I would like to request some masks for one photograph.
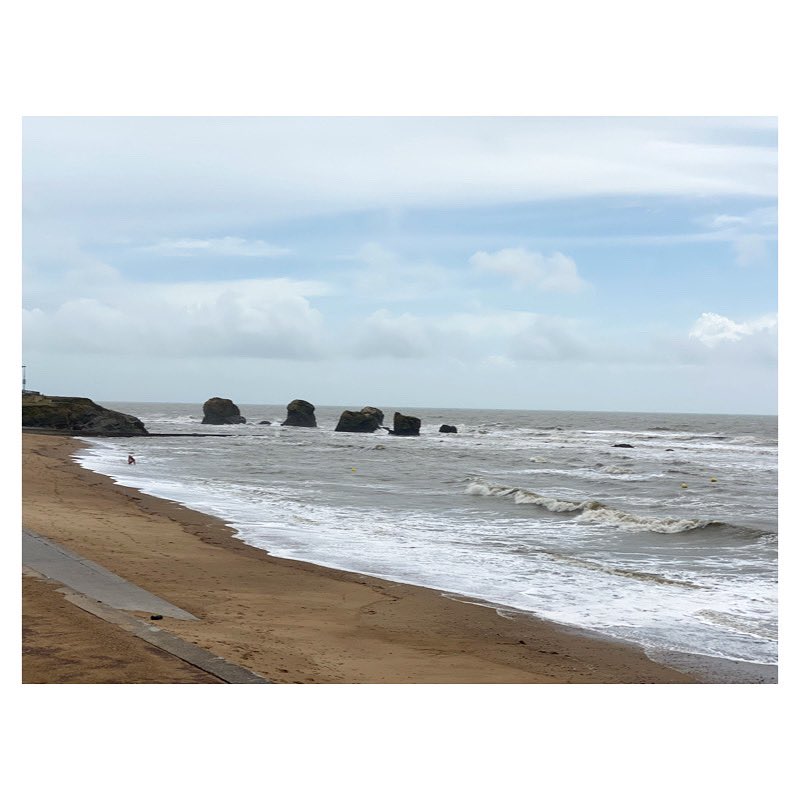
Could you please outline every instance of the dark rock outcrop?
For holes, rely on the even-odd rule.
[[[284,426],[317,427],[317,423],[315,417],[315,406],[307,401],[296,399],[287,404],[287,419],[281,424]]]
[[[444,424],[440,426],[439,433],[456,433],[458,432],[456,427],[448,424]]]
[[[241,424],[246,422],[245,418],[241,415],[239,408],[231,400],[217,397],[213,397],[206,401],[203,406],[203,415],[202,424],[224,425],[225,424]]]
[[[418,436],[421,425],[421,420],[415,417],[406,415],[396,412],[394,415],[394,428],[390,433],[397,436]]]
[[[271,425],[271,422],[267,420],[263,420],[258,423],[258,424],[263,425]]]
[[[633,445],[626,443],[617,443],[612,445],[612,447],[621,448],[633,448]]]
[[[338,423],[335,429],[338,432],[361,432],[370,433],[380,428],[383,421],[384,415],[381,410],[373,407],[364,407],[359,412],[346,410],[341,415]]]
[[[80,433],[86,435],[113,436],[140,436],[149,434],[141,420],[133,416],[101,407],[88,398],[76,397],[59,397],[36,394],[27,394],[22,396],[22,427]]]
[[[370,415],[376,418],[379,427],[381,427],[384,420],[384,414],[382,410],[375,407],[366,406],[362,408],[360,413]]]

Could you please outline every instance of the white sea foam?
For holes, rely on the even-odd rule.
[[[708,438],[728,434],[727,422],[703,429],[692,416],[677,420],[688,429],[674,432],[667,424],[660,439],[644,440],[652,418],[640,426],[570,427],[571,415],[561,415],[555,425],[527,422],[526,412],[506,412],[502,422],[483,412],[420,413],[431,435],[412,440],[358,437],[332,432],[339,412],[321,410],[314,431],[244,424],[208,438],[96,440],[78,458],[87,466],[150,493],[175,500],[230,521],[244,541],[278,555],[453,592],[658,647],[771,663],[776,659],[775,536],[739,536],[735,528],[710,524],[714,518],[756,528],[777,515],[776,454],[763,444],[775,434],[734,422],[731,434],[754,435],[754,442]],[[162,432],[207,432],[185,406],[152,414]],[[255,407],[242,412],[250,419],[280,419],[283,409]],[[445,439],[434,434],[440,423],[457,424],[460,434]],[[135,469],[125,463],[130,445],[138,458]],[[610,449],[614,442],[634,443],[633,449]],[[603,423],[620,417],[595,415]],[[138,416],[136,407],[118,409]],[[464,474],[476,476],[465,485]]]

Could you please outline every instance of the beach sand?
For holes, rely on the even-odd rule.
[[[443,596],[436,591],[273,557],[232,537],[235,531],[220,520],[115,484],[112,480],[79,467],[70,457],[83,443],[68,436],[50,436],[25,432],[22,438],[23,526],[95,562],[200,618],[198,622],[165,618],[157,623],[161,628],[278,683],[694,683],[692,677],[651,661],[638,648],[589,636],[521,614],[505,618],[491,608]],[[26,576],[23,580],[23,683],[193,683],[218,681],[151,646],[119,628],[69,604],[48,581]]]

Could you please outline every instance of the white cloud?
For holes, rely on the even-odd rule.
[[[23,341],[28,351],[107,353],[122,356],[138,354],[157,356],[242,356],[307,359],[323,357],[327,351],[327,339],[321,314],[311,304],[308,298],[328,291],[322,284],[281,279],[262,279],[208,283],[150,284],[117,284],[112,287],[87,287],[83,296],[72,297],[49,309],[33,306],[23,310]]]
[[[762,236],[752,234],[739,237],[733,243],[736,263],[740,266],[746,267],[761,263],[766,260],[768,253],[766,242]]]
[[[743,216],[739,216],[724,214],[719,214],[714,216],[713,216],[709,222],[710,227],[715,228],[728,228],[732,226],[739,226],[747,223],[747,218]]]
[[[746,267],[765,263],[769,255],[768,242],[776,240],[778,219],[776,206],[767,206],[754,209],[745,214],[734,215],[722,213],[698,221],[714,231],[714,238],[730,241],[736,262],[739,266]]]
[[[349,286],[360,295],[376,300],[387,301],[417,300],[447,285],[453,277],[452,271],[426,260],[419,261],[406,259],[376,242],[368,242],[361,246],[354,254],[342,257],[338,260],[351,261],[357,265],[356,269],[347,272],[342,276]]]
[[[138,249],[161,254],[184,257],[200,255],[259,257],[272,258],[290,254],[290,249],[276,246],[262,240],[248,240],[237,237],[229,237],[203,239],[189,238],[163,240],[157,243],[145,246]]]
[[[509,370],[514,369],[516,365],[514,361],[506,356],[502,355],[495,355],[486,356],[481,363],[484,366],[504,370]]]
[[[603,349],[595,341],[580,335],[576,321],[538,315],[511,340],[511,352],[514,357],[521,360],[544,361],[554,360],[563,361],[585,360],[604,361],[614,357],[613,348]]]
[[[777,147],[766,132],[752,130],[742,120],[678,118],[327,117],[183,118],[179,117],[27,118],[23,125],[25,214],[32,218],[67,221],[94,233],[100,223],[107,232],[158,230],[168,237],[176,230],[201,230],[207,226],[255,224],[277,219],[377,208],[486,205],[568,197],[643,194],[653,196],[710,195],[775,197],[777,193]]]
[[[355,352],[362,356],[410,358],[447,357],[468,361],[483,360],[494,365],[513,366],[513,360],[569,360],[585,358],[593,352],[590,345],[577,334],[577,324],[572,320],[525,312],[481,312],[423,316],[408,313],[394,314],[384,308],[370,315],[364,322],[355,345]]]
[[[706,223],[713,228],[746,228],[750,229],[767,228],[775,228],[778,223],[778,211],[777,206],[771,205],[753,209],[745,214],[735,215],[722,213],[712,216]]]
[[[769,314],[756,319],[738,323],[724,316],[711,312],[704,312],[695,322],[689,334],[690,338],[697,340],[711,349],[725,342],[736,342],[759,333],[777,334],[777,314]]]
[[[373,313],[365,320],[359,337],[354,347],[357,356],[388,356],[398,358],[416,358],[425,357],[433,353],[436,339],[433,327],[429,322],[407,313],[396,316],[383,308]]]
[[[548,256],[521,248],[508,248],[491,253],[482,251],[475,253],[468,262],[477,269],[509,276],[520,286],[530,285],[542,291],[575,292],[589,286],[578,274],[575,262],[570,258],[559,252]]]

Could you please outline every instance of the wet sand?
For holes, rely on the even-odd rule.
[[[158,624],[164,629],[278,683],[465,683],[695,683],[698,679],[648,659],[638,648],[589,636],[521,614],[502,617],[493,609],[443,596],[436,591],[273,557],[232,537],[235,531],[221,520],[113,483],[111,479],[81,468],[69,458],[83,443],[68,436],[49,436],[24,432],[22,439],[23,526],[82,555],[200,618],[198,622],[163,618]],[[147,651],[147,660],[141,657],[142,642],[119,643],[131,635],[74,607],[64,614],[61,600],[40,580],[26,577],[23,582],[23,682],[139,683],[216,682],[169,657]]]

